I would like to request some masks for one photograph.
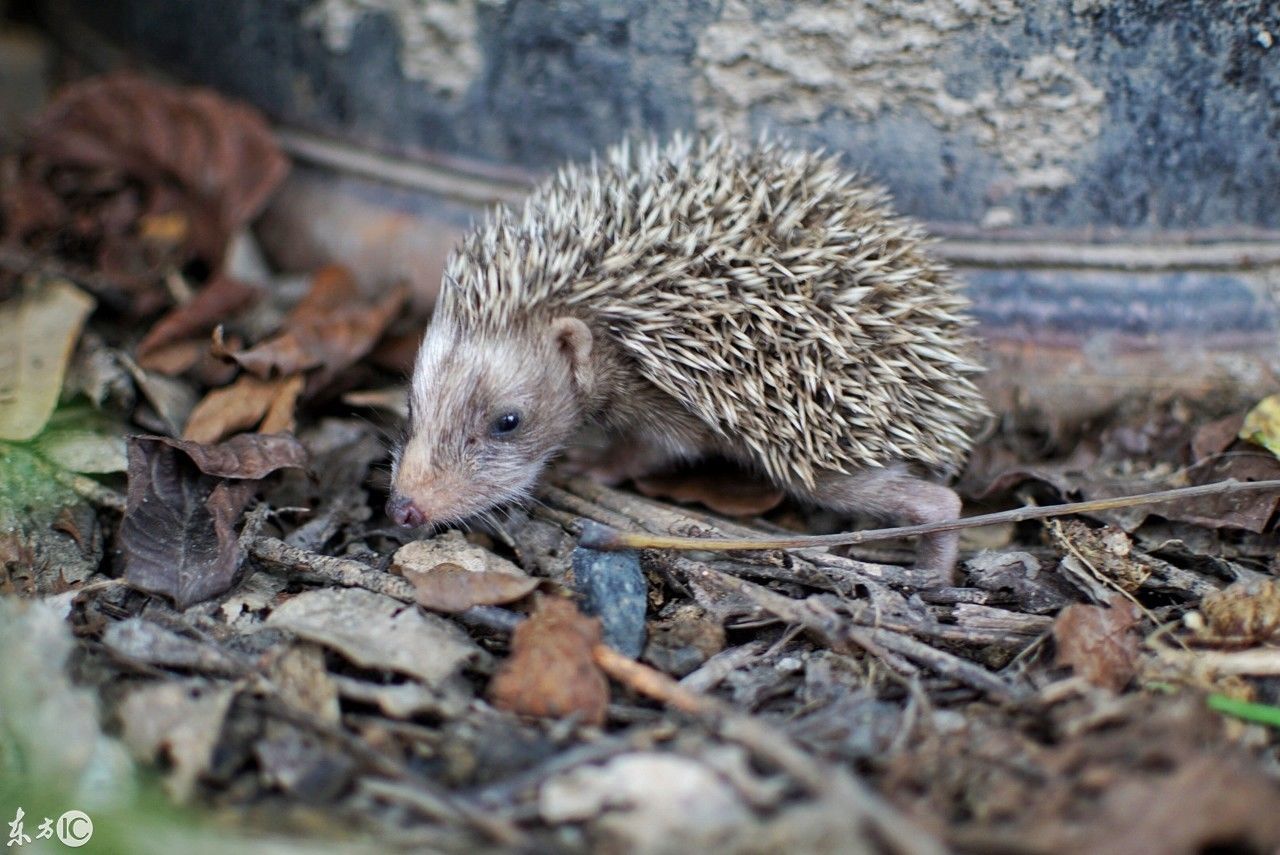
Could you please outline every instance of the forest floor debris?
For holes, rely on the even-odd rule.
[[[260,117],[207,91],[183,91],[128,75],[76,84],[55,101],[0,169],[0,350],[16,355],[0,407],[0,805],[78,800],[132,849],[137,838],[105,818],[142,797],[146,768],[161,778],[168,799],[278,845],[282,836],[312,849],[364,840],[444,851],[961,851],[1273,851],[1280,846],[1280,769],[1267,712],[1279,701],[1276,492],[1241,492],[966,531],[958,584],[940,589],[895,544],[733,552],[597,552],[578,545],[585,521],[652,535],[753,538],[844,524],[796,506],[739,472],[710,466],[617,489],[553,475],[533,503],[479,529],[425,538],[393,527],[384,514],[388,433],[397,429],[395,384],[425,319],[406,315],[399,283],[362,283],[338,266],[312,271],[304,283],[254,264],[249,224],[288,169]],[[1056,443],[1033,442],[1010,412],[973,458],[960,484],[973,509],[985,511],[1280,476],[1272,398],[1254,412],[1180,400],[1144,400],[1104,422],[1058,430]]]

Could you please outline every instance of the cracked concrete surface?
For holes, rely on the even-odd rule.
[[[1058,189],[1076,181],[1074,166],[1100,132],[1105,95],[1075,65],[1075,52],[1064,46],[1028,57],[997,71],[975,91],[965,92],[953,85],[947,60],[964,47],[954,37],[977,26],[999,27],[1017,22],[1018,5],[1008,0],[928,0],[910,5],[882,0],[855,4],[730,0],[719,19],[700,34],[696,51],[698,120],[701,127],[748,131],[753,110],[766,109],[773,120],[787,125],[816,122],[834,108],[857,120],[871,122],[884,112],[914,109],[940,130],[966,132],[980,145],[997,154],[1019,189]]]

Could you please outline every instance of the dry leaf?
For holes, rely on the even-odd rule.
[[[455,623],[386,596],[357,588],[329,588],[305,592],[290,599],[275,609],[266,622],[270,626],[288,630],[301,637],[337,651],[356,665],[367,668],[407,674],[434,688],[440,687],[467,664],[483,658],[483,653]]]
[[[512,651],[489,685],[489,696],[496,707],[524,715],[558,717],[576,715],[583,723],[601,725],[605,721],[609,697],[607,679],[594,663],[592,649],[601,642],[600,621],[583,616],[571,601],[543,596],[531,617],[517,627],[512,638]]]
[[[28,148],[45,163],[118,171],[150,187],[168,187],[177,201],[145,211],[151,223],[178,222],[173,213],[185,215],[186,225],[179,236],[214,267],[220,265],[229,234],[260,211],[289,168],[262,116],[249,106],[228,100],[209,89],[167,86],[132,74],[124,73],[85,80],[64,88],[31,127]],[[173,227],[168,227],[168,238],[176,236]]]
[[[509,561],[469,542],[458,531],[450,531],[432,539],[412,542],[401,547],[393,556],[392,571],[403,576],[415,586],[417,602],[428,609],[445,612],[460,612],[477,605],[491,605],[508,603],[523,598],[539,585],[540,581],[529,576]]]
[[[398,314],[407,296],[405,289],[397,288],[372,305],[363,303],[349,270],[331,265],[316,272],[309,292],[287,317],[280,333],[250,349],[239,351],[224,349],[222,353],[259,378],[317,370],[310,383],[309,392],[322,388],[336,375],[370,352],[388,325]]]
[[[1192,459],[1198,463],[1223,452],[1238,439],[1244,420],[1244,414],[1236,413],[1202,425],[1197,429],[1191,440]]]
[[[218,442],[239,431],[249,430],[261,424],[260,431],[265,434],[284,432],[292,428],[294,408],[303,386],[303,377],[299,375],[271,380],[264,380],[245,374],[232,385],[211,391],[193,410],[183,433],[183,439],[204,443]]]
[[[207,771],[236,691],[233,686],[216,684],[201,680],[187,680],[145,686],[130,693],[121,704],[119,716],[122,723],[124,740],[136,757],[150,764],[164,758],[169,771],[165,784],[170,795],[180,802],[189,798],[199,777]]]
[[[190,301],[173,309],[154,324],[148,334],[138,345],[136,351],[137,362],[143,367],[152,370],[160,370],[151,362],[157,351],[166,346],[207,333],[230,316],[252,304],[261,294],[259,289],[227,276],[217,276],[198,291]]]
[[[724,773],[693,758],[655,751],[622,754],[602,764],[584,764],[548,779],[538,791],[538,810],[543,820],[552,824],[595,820],[593,826],[607,844],[596,847],[600,851],[636,853],[640,855],[657,855],[661,853],[727,851],[723,845],[728,837],[753,822],[751,812]],[[849,847],[847,851],[859,851],[862,847]]]
[[[1221,591],[1209,594],[1202,599],[1199,610],[1200,620],[1196,635],[1203,640],[1251,645],[1273,641],[1280,632],[1280,580],[1260,579],[1251,581],[1234,583]]]
[[[526,596],[539,585],[539,580],[531,577],[492,572],[471,572],[455,564],[443,563],[425,571],[405,567],[401,572],[414,586],[416,601],[427,609],[449,613],[460,612],[478,605],[493,605],[513,602]]]
[[[139,357],[139,364],[146,370],[171,377],[182,374],[197,365],[204,356],[209,353],[209,346],[206,341],[194,339],[185,339],[158,346],[147,352],[146,357]]]
[[[126,561],[125,575],[130,584],[142,590],[170,597],[180,609],[221,594],[230,589],[242,557],[233,527],[253,493],[254,483],[245,481],[224,481],[201,472],[173,441],[157,438],[135,437],[129,441],[129,473],[126,511],[119,535]]]
[[[1140,616],[1139,610],[1127,598],[1113,593],[1109,607],[1081,604],[1073,604],[1064,608],[1055,621],[1053,631],[1057,651],[1055,661],[1058,666],[1069,666],[1092,684],[1116,691],[1123,689],[1134,675],[1139,651],[1139,638],[1135,630]]]
[[[399,548],[393,556],[393,568],[397,571],[408,569],[427,571],[442,563],[451,563],[471,572],[496,572],[522,577],[527,576],[518,566],[490,551],[468,541],[459,530],[449,530],[429,539],[410,542]]]
[[[135,440],[162,443],[185,453],[202,473],[216,477],[255,480],[263,478],[275,471],[284,468],[305,468],[308,458],[307,450],[294,436],[286,434],[239,434],[222,443],[207,444],[158,436],[134,437]]]
[[[1078,520],[1054,520],[1046,527],[1054,543],[1064,554],[1063,560],[1069,570],[1082,576],[1094,576],[1099,582],[1110,582],[1123,590],[1131,592],[1137,590],[1154,570],[1155,561],[1134,548],[1128,535],[1122,530],[1113,526],[1094,528]]]
[[[67,365],[78,339],[85,320],[94,307],[94,299],[62,280],[48,282],[0,305],[0,440],[27,441],[41,432],[56,407]]]

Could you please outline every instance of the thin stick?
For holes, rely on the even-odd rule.
[[[722,700],[689,689],[666,674],[629,658],[604,645],[596,645],[592,651],[594,661],[606,674],[635,691],[700,719],[722,738],[740,744],[754,754],[784,770],[816,798],[838,804],[864,827],[867,837],[885,839],[890,851],[920,855],[940,855],[944,850],[931,835],[888,804],[842,767],[829,764],[805,752],[787,734],[752,715],[736,711]]]
[[[1047,506],[1032,506],[941,522],[827,535],[748,538],[704,538],[656,535],[638,532],[624,532],[590,520],[583,520],[579,545],[598,550],[653,549],[720,551],[794,549],[856,544],[970,528],[1162,503],[1175,500],[1257,491],[1280,491],[1280,480],[1241,482],[1232,479],[1217,483],[1136,495]]]

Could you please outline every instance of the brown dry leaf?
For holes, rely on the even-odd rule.
[[[146,357],[139,360],[140,366],[151,372],[171,377],[182,374],[197,365],[210,349],[208,343],[202,340],[186,339],[158,346],[147,353]],[[229,366],[234,374],[234,366]]]
[[[1128,535],[1122,530],[1113,526],[1094,528],[1078,520],[1054,520],[1046,527],[1054,544],[1064,553],[1064,562],[1072,565],[1068,569],[1081,573],[1095,572],[1103,580],[1111,582],[1123,590],[1131,592],[1138,589],[1154,570],[1153,561],[1134,548]],[[1074,566],[1083,561],[1088,567]]]
[[[252,429],[260,424],[259,430],[264,434],[281,433],[292,429],[294,408],[303,387],[303,376],[297,375],[271,380],[264,380],[244,374],[232,385],[211,391],[193,410],[183,432],[183,439],[201,443],[216,443],[237,432]]]
[[[488,687],[490,699],[499,708],[520,714],[547,717],[577,716],[584,723],[602,726],[606,717],[609,695],[608,681],[593,661],[592,650],[602,639],[599,621],[582,615],[570,600],[542,597],[531,617],[519,626],[512,636],[512,654],[502,665]]]
[[[305,468],[309,456],[304,446],[290,434],[239,434],[222,443],[208,444],[159,436],[137,437],[133,439],[162,443],[185,453],[201,472],[214,477],[255,480],[261,479],[281,468]]]
[[[668,474],[662,474],[635,479],[636,488],[644,495],[653,498],[664,498],[681,503],[701,503],[716,513],[736,517],[761,515],[777,507],[785,497],[784,492],[768,482],[735,468],[724,466],[708,465]]]
[[[1133,677],[1139,652],[1139,638],[1135,630],[1140,616],[1139,610],[1125,597],[1114,593],[1109,607],[1081,604],[1072,604],[1063,609],[1055,621],[1053,631],[1056,648],[1056,666],[1069,666],[1092,684],[1119,692]]]
[[[1153,506],[1152,513],[1173,520],[1213,529],[1232,528],[1258,533],[1265,532],[1280,503],[1280,493],[1247,493],[1225,494]],[[1232,453],[1196,469],[1194,484],[1209,484],[1228,480],[1251,481],[1280,479],[1280,461],[1273,454],[1256,448],[1254,453]]]
[[[125,555],[127,581],[136,588],[170,597],[181,609],[223,593],[230,588],[242,558],[233,526],[254,492],[254,483],[245,481],[225,481],[200,472],[171,439],[138,437],[130,438],[127,506],[119,536]]]
[[[393,556],[392,571],[403,576],[415,586],[418,604],[435,611],[456,612],[478,605],[492,605],[512,602],[526,596],[540,584],[539,580],[530,577],[509,561],[469,542],[458,531],[450,531],[429,540],[416,541],[403,545]]]
[[[231,101],[208,89],[166,86],[133,74],[123,73],[85,80],[66,87],[31,127],[28,148],[44,163],[117,171],[138,180],[152,191],[151,206],[142,216],[185,214],[187,226],[181,235],[196,254],[219,267],[229,234],[260,211],[289,168],[263,117],[249,106]],[[167,190],[167,204],[157,204],[155,187]]]
[[[220,275],[201,288],[189,302],[173,309],[155,323],[147,335],[137,346],[136,359],[142,367],[152,370],[162,370],[150,360],[161,348],[207,333],[229,316],[251,305],[261,294],[259,289],[235,279]]]
[[[1205,424],[1198,428],[1191,440],[1192,459],[1197,463],[1223,452],[1236,441],[1244,422],[1244,413],[1236,413]]]
[[[510,603],[525,597],[539,585],[539,580],[505,573],[487,572],[471,572],[455,564],[442,563],[428,570],[401,568],[402,575],[415,586],[415,600],[426,609],[450,613],[460,612],[478,605],[493,605]]]
[[[1280,632],[1280,580],[1260,579],[1247,582],[1237,582],[1220,591],[1205,596],[1200,604],[1199,613],[1203,622],[1196,633],[1201,640],[1245,644],[1257,644],[1274,640]]]
[[[55,409],[62,387],[64,374],[86,318],[94,307],[93,299],[67,282],[48,281],[0,305],[0,439],[21,441],[30,439],[40,433]]]
[[[397,315],[407,296],[405,288],[396,288],[372,305],[362,302],[354,279],[347,269],[335,265],[321,269],[315,274],[310,291],[289,314],[280,333],[248,350],[223,352],[249,372],[261,378],[298,373],[318,369],[310,384],[309,392],[322,388],[336,375],[370,352],[388,325]]]

